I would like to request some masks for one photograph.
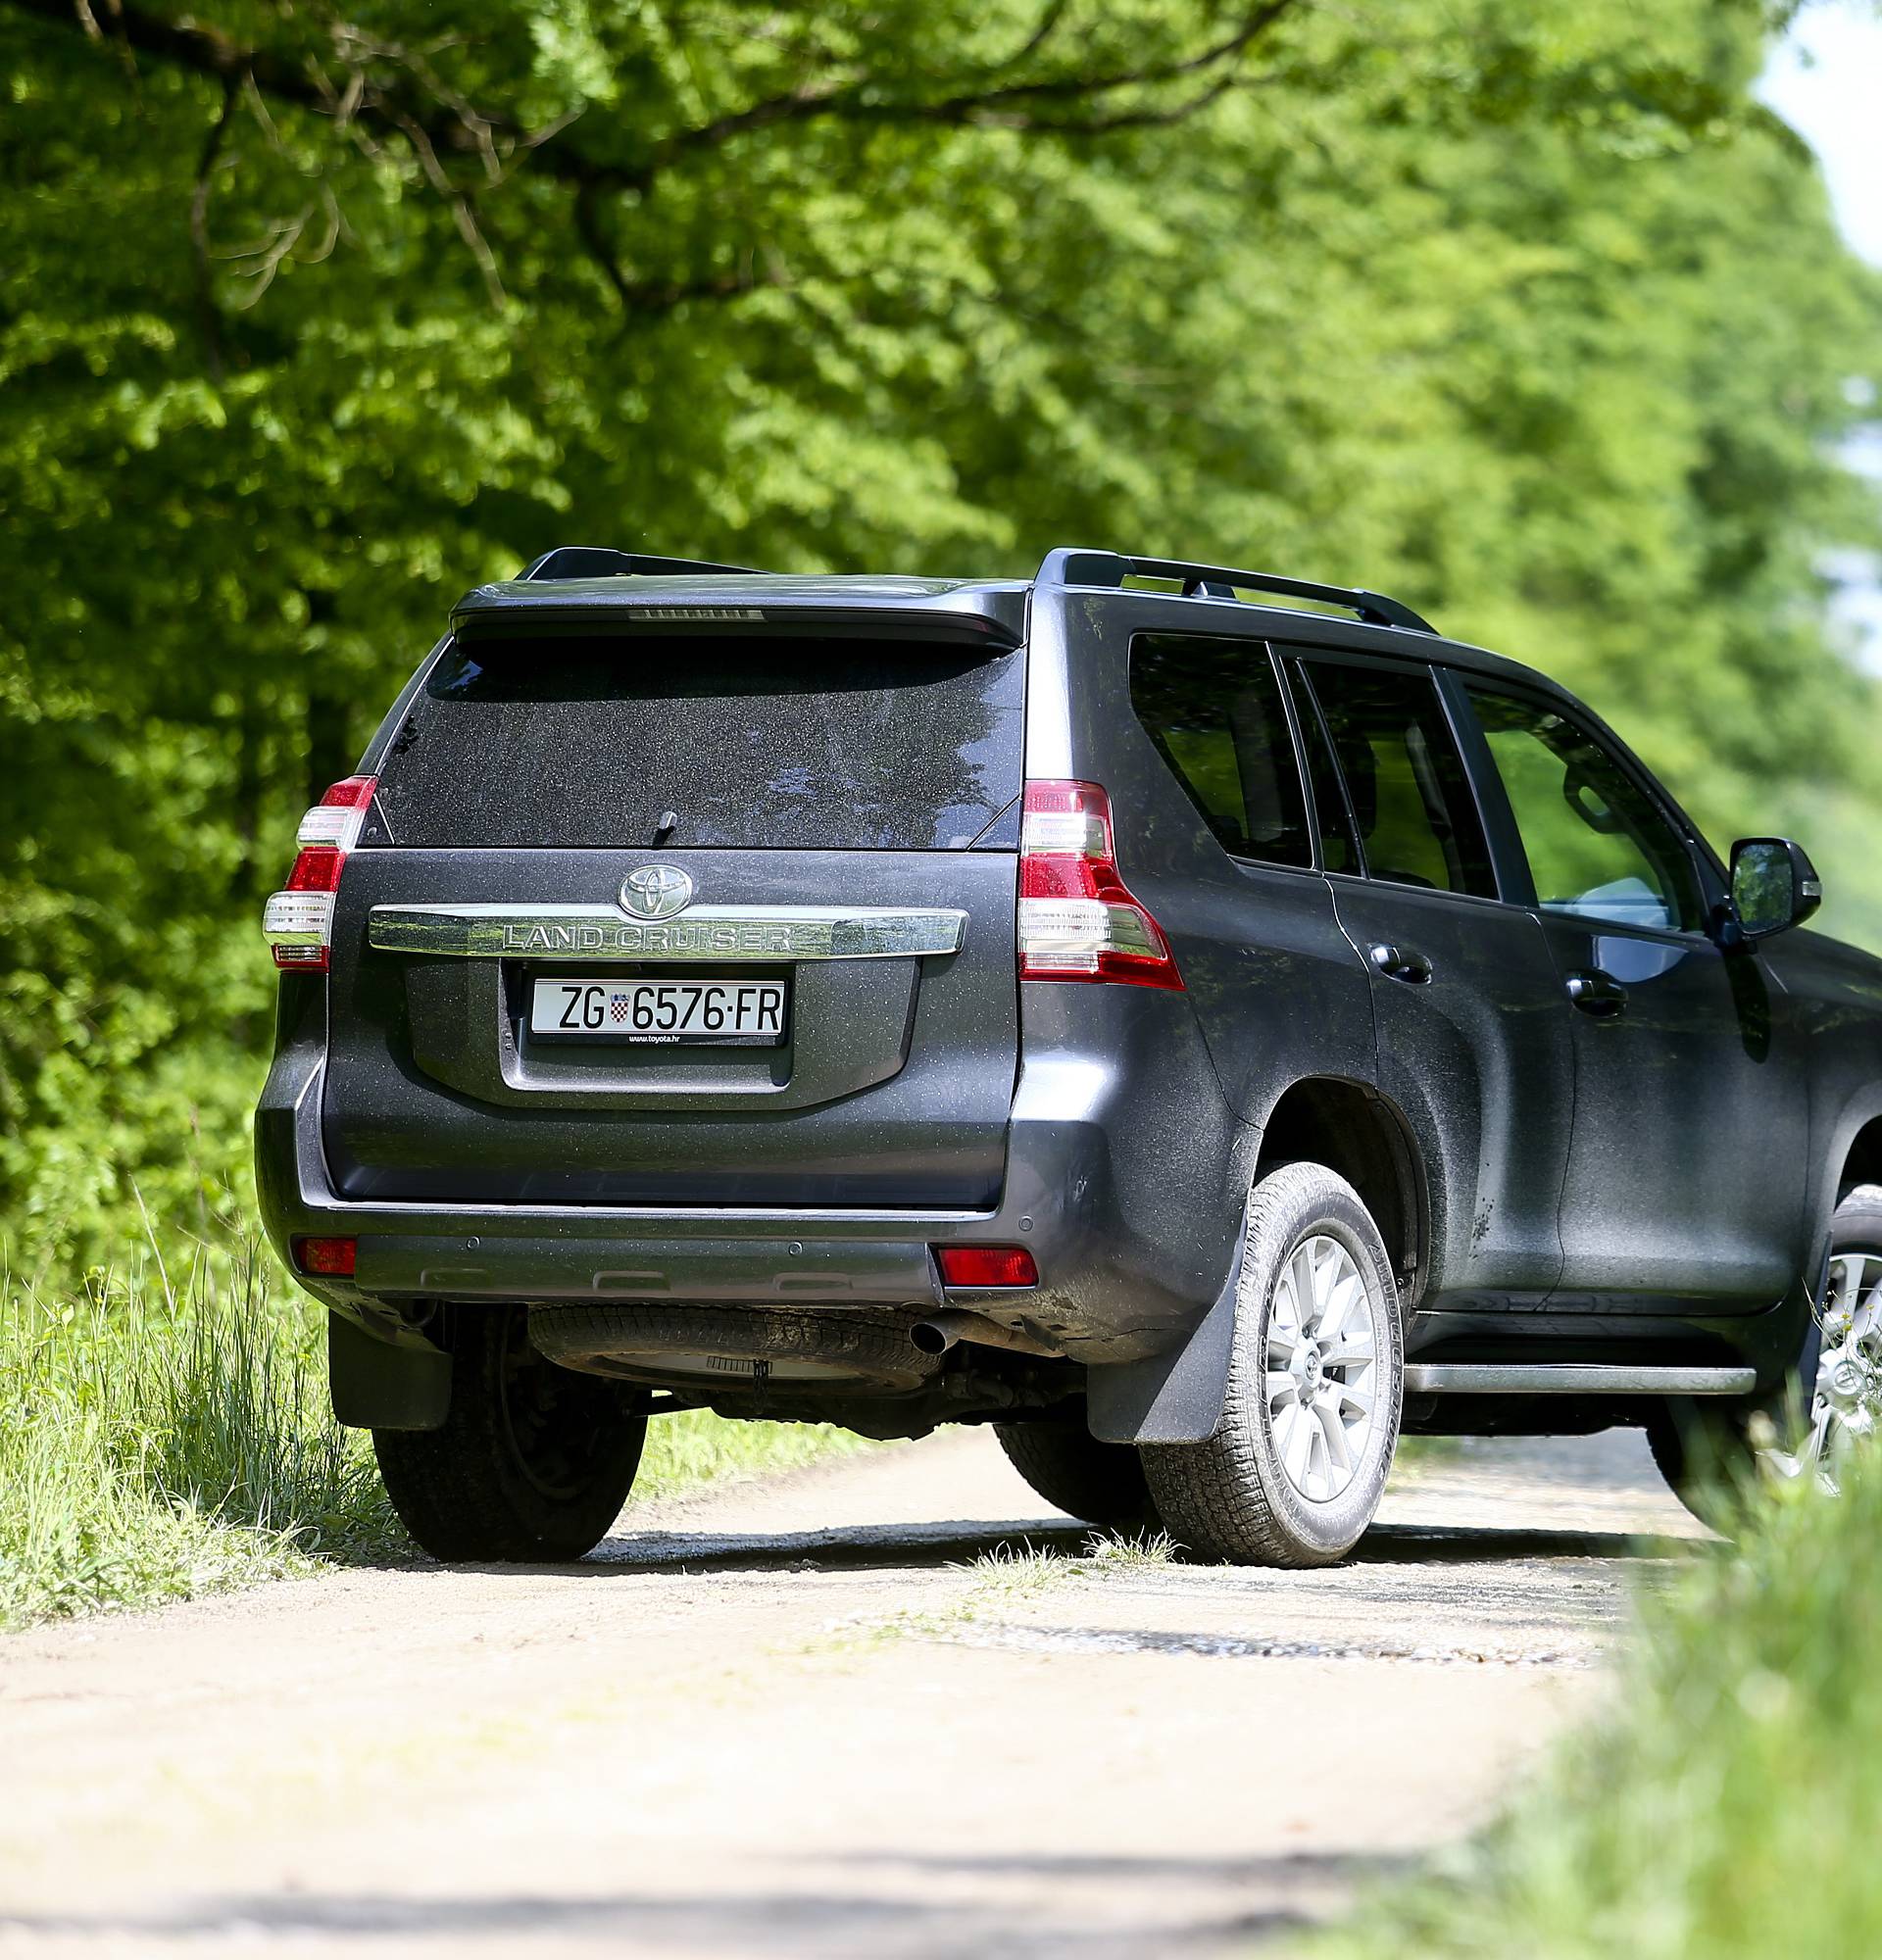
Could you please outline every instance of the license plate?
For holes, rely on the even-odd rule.
[[[780,1044],[785,1036],[786,991],[782,982],[712,981],[582,981],[539,978],[533,982],[530,1028],[536,1035],[571,1039],[605,1039],[649,1044],[716,1043],[753,1046]]]

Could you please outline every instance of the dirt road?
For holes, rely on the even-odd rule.
[[[983,1434],[959,1434],[628,1516],[598,1559],[576,1569],[361,1571],[0,1642],[0,1951],[400,1954],[1124,1955],[1234,1952],[1340,1907],[1359,1884],[1472,1828],[1531,1752],[1602,1697],[1602,1656],[1625,1636],[1629,1576],[1654,1575],[1697,1530],[1662,1490],[1636,1435],[1546,1444],[1483,1444],[1400,1481],[1357,1560],[1332,1572],[1290,1575],[1079,1558],[1085,1533],[1048,1514]],[[1025,1544],[1068,1558],[973,1563]]]

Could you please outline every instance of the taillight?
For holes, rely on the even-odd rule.
[[[952,1289],[1032,1288],[1038,1284],[1034,1258],[1024,1248],[964,1245],[942,1245],[934,1249],[944,1285]]]
[[[1184,985],[1165,938],[1152,916],[1125,887],[1116,868],[1110,802],[1106,791],[1096,783],[1035,778],[1025,783],[1020,848],[1018,913],[1019,975],[1023,979],[1109,981],[1178,990]]]
[[[356,1272],[357,1239],[350,1237],[294,1236],[290,1242],[290,1253],[296,1270],[309,1276],[351,1277]]]
[[[271,896],[265,908],[264,929],[277,967],[325,972],[328,967],[334,901],[345,858],[360,836],[376,785],[376,777],[355,775],[333,785],[302,820],[297,839],[300,848],[283,889]]]

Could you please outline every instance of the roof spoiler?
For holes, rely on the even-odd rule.
[[[755,575],[755,568],[704,561],[627,553],[607,548],[565,546],[552,549],[529,564],[519,576],[524,581],[553,581],[617,576],[653,576],[706,572]]]

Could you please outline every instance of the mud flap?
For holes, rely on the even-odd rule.
[[[450,1407],[452,1357],[416,1333],[408,1333],[396,1342],[378,1338],[342,1313],[328,1310],[329,1387],[334,1415],[341,1425],[377,1430],[428,1431],[443,1427]]]
[[[1238,1237],[1235,1258],[1222,1291],[1184,1342],[1144,1360],[1087,1370],[1088,1428],[1095,1440],[1119,1444],[1192,1444],[1210,1440],[1220,1425],[1234,1336],[1243,1241]]]

